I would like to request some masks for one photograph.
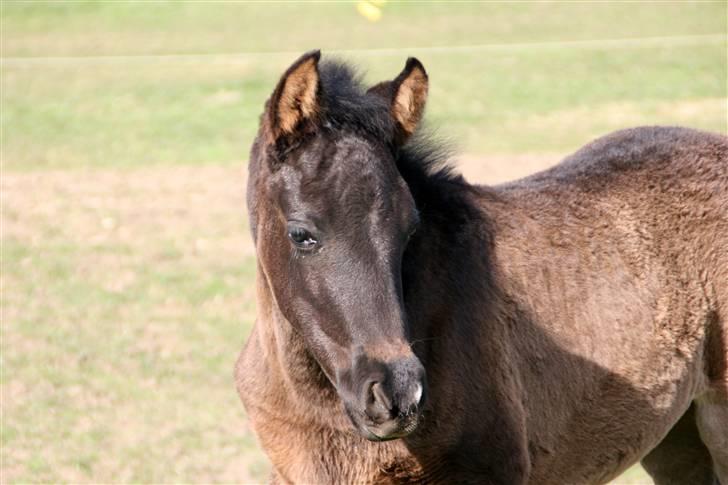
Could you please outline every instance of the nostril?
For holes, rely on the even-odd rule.
[[[366,405],[366,413],[374,422],[382,422],[391,419],[392,415],[392,402],[390,397],[388,396],[382,383],[378,382],[374,382],[370,387]]]
[[[381,407],[381,412],[389,412],[392,407],[391,401],[384,390],[383,385],[379,382],[375,382],[372,386],[371,390],[371,394],[373,398],[375,404]]]

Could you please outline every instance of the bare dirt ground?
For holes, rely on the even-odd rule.
[[[526,155],[506,155],[482,157],[478,156],[464,155],[453,160],[453,164],[471,183],[486,184],[497,184],[524,177],[554,165],[560,161],[562,156],[555,154],[528,154]]]
[[[61,236],[71,242],[105,242],[111,240],[136,247],[144,244],[146,239],[151,236],[190,242],[196,250],[205,251],[208,236],[216,239],[215,251],[251,255],[253,251],[245,225],[245,191],[246,171],[242,162],[239,167],[171,167],[123,170],[51,171],[2,174],[3,236],[35,241],[46,237],[42,229],[50,225]]]

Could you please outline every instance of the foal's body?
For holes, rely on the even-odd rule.
[[[324,176],[310,170],[334,170],[362,149],[360,124],[347,131],[349,112],[336,119],[335,97],[322,99],[332,120],[343,120],[341,134],[322,126],[327,149],[316,151],[323,141],[315,139],[285,151],[285,162],[271,162],[268,154],[282,146],[275,131],[280,123],[291,137],[295,118],[324,110],[309,106],[320,76],[323,91],[335,92],[336,84],[316,69],[316,53],[302,57],[285,75],[267,107],[268,114],[250,160],[249,203],[259,258],[257,285],[258,320],[236,366],[237,387],[261,443],[273,463],[273,482],[322,483],[406,483],[579,484],[607,482],[640,459],[658,483],[711,484],[716,477],[728,482],[728,138],[680,128],[642,128],[619,132],[591,143],[558,166],[522,180],[492,188],[470,185],[458,176],[432,169],[438,155],[417,145],[394,150],[394,162],[418,209],[422,222],[393,266],[407,323],[407,339],[426,372],[428,388],[419,428],[399,440],[379,443],[366,440],[351,426],[362,421],[343,404],[358,409],[345,373],[330,370],[348,365],[346,359],[328,361],[341,347],[320,347],[347,334],[333,327],[320,326],[309,318],[292,325],[297,305],[319,296],[323,282],[309,290],[307,279],[289,280],[298,274],[299,256],[286,257],[279,220],[291,201],[276,207],[282,179],[290,187],[307,187]],[[426,91],[426,74],[419,63],[413,60],[393,83],[375,86],[365,95],[353,94],[346,108],[404,92],[408,99],[395,98],[392,110],[402,134],[407,135],[408,119],[398,111]],[[343,298],[364,298],[376,288],[348,283],[339,288]],[[323,321],[339,303],[325,303],[304,307],[303,316],[320,309]],[[410,350],[393,350],[380,340],[370,355],[404,355]],[[363,334],[371,320],[359,322],[349,335]],[[310,265],[318,261],[315,253],[303,253]],[[315,174],[307,186],[302,183],[308,171]],[[364,304],[362,315],[373,310]]]
[[[618,133],[596,141],[551,170],[495,188],[469,186],[457,177],[447,185],[420,188],[440,191],[440,202],[420,246],[409,249],[404,262],[405,300],[416,340],[424,339],[421,356],[428,371],[431,402],[421,430],[405,440],[373,444],[354,434],[334,390],[277,309],[263,278],[258,279],[259,319],[237,366],[239,390],[279,479],[304,483],[356,483],[392,478],[416,481],[426,477],[457,483],[598,483],[610,480],[655,447],[695,401],[698,413],[723,412],[722,429],[713,433],[716,443],[706,443],[720,461],[727,434],[726,315],[728,308],[728,145],[724,138],[683,129],[643,128]],[[695,446],[695,462],[685,463],[683,473],[699,473],[710,460],[699,440]],[[665,467],[683,459],[674,455],[666,457]]]

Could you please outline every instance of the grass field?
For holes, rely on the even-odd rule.
[[[263,103],[280,72],[302,51],[316,47],[339,50],[388,48],[397,51],[346,53],[366,70],[365,79],[375,81],[396,75],[408,54],[415,53],[429,70],[432,86],[428,108],[429,123],[463,149],[462,168],[471,180],[496,183],[549,165],[595,136],[626,126],[645,124],[680,124],[726,133],[726,3],[387,3],[381,22],[369,23],[348,3],[0,2],[3,65],[0,76],[2,244],[2,348],[0,377],[2,393],[2,482],[262,482],[268,475],[268,463],[257,447],[232,384],[232,364],[254,320],[254,255],[243,207],[246,156]],[[618,483],[651,483],[637,467],[621,477]],[[489,46],[452,51],[415,48],[485,44]],[[654,38],[640,43],[604,43],[605,39]]]

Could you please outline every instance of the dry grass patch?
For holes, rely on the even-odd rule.
[[[232,383],[232,364],[254,318],[253,284],[254,250],[248,234],[244,201],[245,176],[242,163],[238,168],[183,168],[2,174],[3,233],[2,276],[3,358],[2,388],[4,421],[2,451],[4,481],[137,482],[181,481],[194,482],[263,480],[268,467],[247,425]]]

